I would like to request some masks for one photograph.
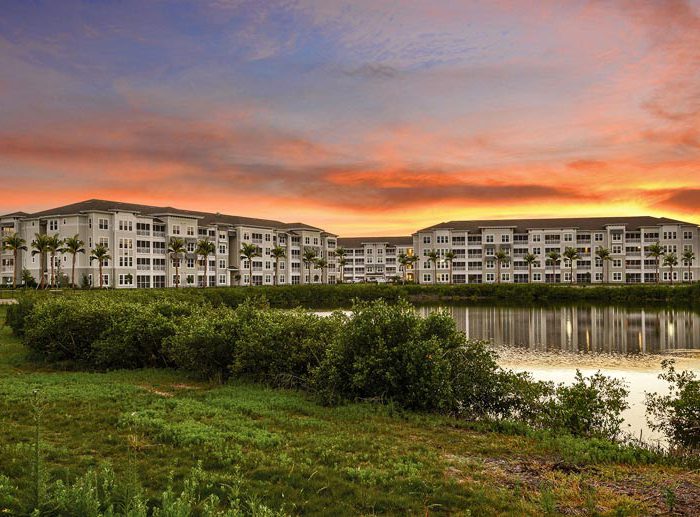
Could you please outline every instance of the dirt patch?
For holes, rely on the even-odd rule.
[[[175,395],[172,393],[168,392],[159,390],[156,388],[152,386],[140,385],[139,388],[143,389],[149,392],[150,393],[163,397],[172,397]]]

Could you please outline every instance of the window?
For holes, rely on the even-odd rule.
[[[218,263],[218,267],[221,269],[225,269],[226,267],[226,260],[224,259],[220,259]]]
[[[622,279],[622,273],[620,272],[613,272],[612,277],[613,281],[621,281]]]
[[[103,285],[106,287],[110,286],[109,285],[109,274],[103,274]]]
[[[310,239],[309,237],[305,237],[304,239],[304,243],[308,245],[309,243],[310,245]]]
[[[173,225],[172,228],[172,232],[170,232],[174,235],[180,235],[180,225]]]
[[[137,288],[150,288],[151,283],[150,278],[149,276],[145,275],[137,275]]]
[[[537,234],[536,234],[532,236],[532,242],[541,242],[541,235]]]
[[[194,236],[195,234],[195,230],[193,226],[188,226],[187,229],[187,236]]]
[[[133,227],[132,225],[132,221],[119,220],[119,230],[122,231],[132,231]]]
[[[127,238],[120,238],[119,241],[119,249],[133,249],[133,239]]]
[[[675,240],[677,237],[677,232],[673,231],[668,231],[670,232],[663,232],[663,239],[666,240]]]
[[[501,242],[504,243],[509,243],[510,241],[510,236],[508,235],[502,235],[501,238]]]
[[[191,269],[194,268],[195,264],[195,260],[192,258],[188,258],[187,261],[187,268]]]
[[[542,279],[542,274],[540,273],[533,273],[533,281],[541,281]]]
[[[119,259],[119,266],[122,267],[133,267],[133,257],[129,256],[120,256]]]
[[[153,287],[156,288],[165,288],[166,282],[166,277],[161,275],[157,276],[153,276]]]
[[[495,280],[495,276],[494,273],[487,273],[486,276],[486,281],[488,282],[492,282]]]
[[[423,275],[423,281],[426,282],[431,282],[432,279],[431,274],[425,273]]]
[[[227,246],[224,244],[220,244],[219,247],[219,254],[226,254],[227,252]]]
[[[573,234],[567,233],[565,233],[564,236],[564,241],[567,242],[572,242],[573,240]]]
[[[683,234],[683,239],[686,240],[692,240],[693,238],[693,232],[691,231],[684,231]]]
[[[119,285],[122,286],[126,286],[133,285],[133,278],[131,274],[120,274],[119,277]]]
[[[489,243],[493,243],[494,241],[494,235],[486,235],[486,242]]]
[[[108,219],[104,219],[100,218],[99,220],[98,218],[98,228],[101,230],[108,230],[109,228],[109,223]]]
[[[622,252],[622,245],[613,245],[612,248],[612,253],[617,254],[623,253]]]
[[[48,227],[49,231],[57,231],[58,229],[58,220],[50,220],[48,223]]]
[[[447,244],[448,242],[448,236],[444,235],[438,235],[436,238],[436,243],[441,244]]]
[[[430,244],[431,242],[431,237],[429,236],[423,236],[423,244]]]
[[[502,273],[501,276],[501,280],[504,281],[510,281],[510,273]]]
[[[188,242],[186,246],[187,252],[193,253],[195,251],[195,247],[197,245],[193,242]]]
[[[613,259],[612,263],[613,267],[619,268],[622,267],[622,260],[620,259]]]

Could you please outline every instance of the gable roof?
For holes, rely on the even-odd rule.
[[[366,243],[386,243],[393,246],[413,246],[413,240],[412,236],[398,236],[400,237],[393,236],[389,237],[381,236],[379,237],[342,237],[338,239],[338,246],[346,248],[360,248]]]
[[[31,218],[71,215],[92,211],[99,211],[103,212],[118,211],[130,212],[153,216],[164,215],[174,215],[186,217],[196,217],[201,225],[223,224],[228,225],[238,225],[282,229],[307,229],[319,231],[323,230],[301,223],[290,224],[275,220],[265,219],[181,209],[169,206],[163,207],[96,199],[92,199],[70,204],[30,214],[24,215]]]
[[[568,228],[588,231],[599,230],[609,225],[623,225],[629,230],[636,230],[642,228],[678,224],[698,227],[697,224],[662,217],[640,216],[632,217],[600,217],[576,218],[528,219],[484,220],[443,222],[417,231],[416,233],[441,229],[476,232],[483,228],[513,228],[516,233],[524,233],[532,229],[564,229]]]

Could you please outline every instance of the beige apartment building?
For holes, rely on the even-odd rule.
[[[410,265],[405,272],[399,261],[400,254],[413,255],[413,238],[409,236],[400,237],[351,237],[338,239],[338,246],[347,250],[346,259],[343,274],[343,282],[348,283],[370,282],[383,283],[405,278],[413,282],[413,270]]]
[[[100,243],[109,247],[111,259],[103,266],[104,286],[120,288],[172,287],[176,285],[175,267],[167,252],[170,237],[182,238],[187,250],[181,260],[179,271],[181,286],[229,286],[250,284],[250,265],[240,254],[241,244],[248,243],[258,246],[260,256],[255,258],[252,265],[252,285],[319,283],[335,283],[337,274],[335,256],[336,236],[321,229],[305,224],[184,210],[171,207],[159,207],[93,199],[31,214],[21,212],[0,216],[0,232],[4,236],[17,232],[26,240],[29,250],[20,253],[21,269],[27,269],[38,283],[42,275],[39,255],[32,255],[30,245],[36,234],[58,234],[61,239],[77,235],[85,242],[86,254],[77,254],[76,271],[76,284],[99,285],[98,263],[89,261],[90,250]],[[208,257],[208,277],[204,279],[204,263],[194,252],[199,239],[207,239],[215,243],[216,253]],[[11,251],[3,251],[0,258],[0,284],[11,285],[14,268]],[[305,248],[312,248],[329,263],[323,270],[313,266],[309,271],[302,258]],[[61,273],[70,276],[71,258],[68,254],[58,254],[55,266]],[[278,245],[285,249],[286,257],[279,261],[277,279],[275,262],[270,251]]]
[[[666,253],[676,253],[680,264],[673,268],[661,266],[660,281],[696,281],[700,275],[697,257],[689,268],[683,263],[681,255],[686,250],[691,250],[700,258],[699,225],[671,219],[643,216],[637,217],[565,218],[556,219],[449,221],[419,230],[413,234],[413,247],[420,260],[417,264],[417,279],[419,283],[481,283],[568,282],[572,280],[570,265],[563,257],[560,263],[552,264],[546,259],[549,252],[556,251],[563,255],[567,247],[576,248],[580,258],[573,263],[573,281],[581,283],[601,283],[608,280],[613,283],[650,283],[656,281],[656,260],[648,256],[649,246],[658,242]],[[604,264],[594,253],[601,246],[611,251],[611,259]],[[496,278],[498,266],[495,256],[500,249],[510,258],[500,265],[500,279]],[[537,257],[530,279],[528,265],[523,259],[530,252]],[[435,264],[427,258],[433,249],[443,258]],[[449,250],[455,255],[451,262],[443,259]]]

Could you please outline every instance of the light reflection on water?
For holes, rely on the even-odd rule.
[[[684,350],[700,350],[700,314],[691,311],[663,309],[659,310],[633,309],[612,306],[604,307],[592,306],[536,307],[466,306],[448,306],[439,308],[449,311],[457,325],[469,338],[490,340],[497,346],[516,347],[538,352],[556,351],[598,354],[646,354],[671,353]],[[418,307],[419,312],[424,316],[438,307]]]

